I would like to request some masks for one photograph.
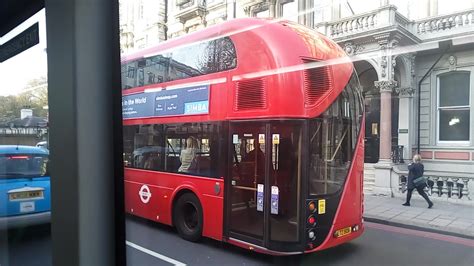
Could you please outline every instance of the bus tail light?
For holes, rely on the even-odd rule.
[[[308,233],[308,237],[310,240],[314,240],[315,238],[315,232],[312,230],[311,229]]]
[[[308,216],[308,223],[313,226],[315,225],[316,220],[314,216],[310,216],[309,218]]]
[[[9,157],[8,158],[8,159],[15,160],[22,160],[29,159],[29,156],[11,156]]]
[[[308,208],[310,212],[315,212],[316,208],[316,206],[314,202],[312,201],[308,204]]]

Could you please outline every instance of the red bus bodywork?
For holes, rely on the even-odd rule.
[[[211,121],[231,121],[295,119],[308,119],[317,117],[324,113],[346,87],[354,70],[353,65],[340,47],[322,35],[295,24],[257,19],[240,19],[229,21],[200,31],[177,38],[122,58],[122,64],[127,62],[198,42],[223,36],[228,36],[234,44],[237,56],[237,66],[231,70],[195,77],[128,89],[123,91],[124,96],[159,88],[164,89],[174,86],[184,86],[211,80],[209,98],[209,113],[200,115],[134,118],[124,120],[124,126],[148,124],[160,124]],[[320,245],[307,244],[305,239],[301,240],[302,248],[298,251],[277,251],[228,236],[225,227],[225,205],[224,194],[227,177],[211,178],[129,168],[125,168],[125,212],[147,219],[173,226],[172,209],[177,196],[184,192],[192,191],[202,204],[204,221],[203,236],[237,245],[247,249],[278,255],[312,252],[332,247],[351,240],[361,235],[364,230],[362,221],[363,203],[363,193],[362,188],[364,148],[364,130],[362,121],[352,162],[328,233]],[[239,110],[238,95],[239,84],[251,79],[262,79],[264,86],[264,90],[259,109],[245,108]],[[317,73],[328,73],[326,88],[316,92],[308,91],[309,81],[305,80],[305,71],[308,67],[308,62],[322,70]],[[339,238],[334,236],[335,231],[349,226],[357,229],[350,234]],[[148,202],[144,204],[139,192],[144,184],[148,185],[151,196],[146,195]]]

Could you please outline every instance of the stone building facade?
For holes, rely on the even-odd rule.
[[[166,40],[167,28],[167,7],[169,1],[163,0],[119,0],[120,33],[121,53],[127,53],[132,52]]]
[[[337,42],[353,60],[363,89],[366,109],[365,162],[365,192],[403,197],[402,188],[407,172],[406,164],[415,153],[420,153],[424,159],[426,174],[430,178],[428,190],[434,198],[469,204],[474,196],[474,0],[461,1],[439,0],[249,0],[180,0],[159,1],[143,0],[138,1],[122,0],[120,6],[128,11],[121,13],[121,45],[124,52],[132,51],[170,38],[174,38],[230,19],[244,17],[271,17],[291,20],[315,29]],[[140,3],[147,4],[151,5],[140,19]]]

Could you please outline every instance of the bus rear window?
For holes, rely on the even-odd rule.
[[[311,119],[309,128],[310,140],[310,185],[309,190],[311,196],[331,194],[340,190],[343,186],[353,158],[360,130],[360,126],[363,113],[362,99],[356,74],[354,74],[346,88],[328,109],[318,118]]]
[[[47,175],[47,167],[48,157],[44,155],[26,154],[20,155],[17,154],[13,155],[6,155],[0,156],[0,178],[10,178],[33,177],[39,177]]]

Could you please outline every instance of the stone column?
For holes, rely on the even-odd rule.
[[[274,18],[279,17],[277,16],[276,7],[276,0],[273,0],[269,1],[269,17]]]
[[[374,166],[375,170],[375,186],[373,190],[375,194],[391,196],[393,195],[391,187],[391,176],[392,172],[391,151],[391,103],[392,89],[396,86],[397,82],[393,80],[374,81],[375,86],[380,90],[381,99],[380,131],[380,149],[379,162]]]
[[[438,0],[429,0],[429,7],[428,12],[429,10],[429,16],[434,16],[438,15]]]
[[[275,18],[279,18],[283,17],[283,5],[282,5],[280,0],[277,0],[275,6],[275,14],[276,14]]]
[[[298,12],[306,11],[306,23],[305,25],[310,28],[314,28],[314,12],[308,12],[309,10],[313,10],[314,8],[314,1],[312,0],[306,0],[306,4],[304,8],[304,9],[299,10],[301,9],[298,6]]]
[[[380,149],[379,162],[390,162],[391,156],[391,137],[392,139],[391,130],[391,100],[393,88],[397,85],[397,82],[393,80],[383,80],[381,81],[375,81],[375,85],[380,91],[381,102],[381,106],[380,111],[381,111],[380,120]]]
[[[399,124],[398,141],[398,145],[404,145],[403,159],[410,160],[412,156],[412,140],[411,136],[414,130],[414,129],[411,125],[411,121],[413,118],[413,95],[415,91],[414,87],[403,87],[399,88],[395,88],[395,92],[399,95]]]
[[[306,10],[306,0],[294,0],[297,1],[298,11],[298,19],[297,19],[299,24],[305,25],[306,23],[306,16],[300,12],[303,10]]]
[[[341,14],[340,9],[341,11],[341,5],[339,0],[332,0],[331,5],[331,20],[338,20],[340,18]]]

